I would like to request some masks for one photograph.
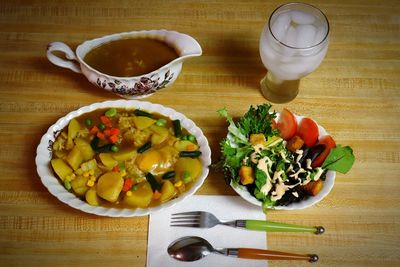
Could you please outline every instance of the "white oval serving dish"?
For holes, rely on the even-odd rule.
[[[97,103],[82,107],[69,113],[60,119],[48,129],[41,139],[37,149],[36,160],[37,172],[42,182],[49,192],[62,202],[74,208],[84,212],[102,216],[119,217],[126,217],[143,216],[171,207],[177,203],[182,201],[189,196],[194,194],[201,186],[209,173],[209,167],[211,164],[211,151],[207,140],[200,128],[195,125],[195,123],[184,115],[170,108],[161,105],[143,101],[129,100],[116,100],[114,101],[108,101]],[[144,209],[139,208],[135,209],[122,209],[91,206],[77,197],[72,193],[66,190],[54,173],[50,165],[50,161],[52,157],[52,144],[57,136],[63,128],[67,126],[70,120],[83,114],[94,110],[109,107],[135,109],[140,109],[145,111],[158,113],[173,119],[179,119],[183,127],[196,137],[200,148],[203,168],[201,175],[190,189],[175,199],[171,200],[156,207],[152,207]]]

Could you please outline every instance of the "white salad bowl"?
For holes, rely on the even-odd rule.
[[[323,187],[319,193],[315,196],[311,196],[298,202],[292,203],[286,206],[276,206],[270,209],[281,210],[295,210],[304,209],[312,206],[319,202],[323,199],[329,194],[333,187],[336,176],[336,172],[329,170],[326,175],[326,178],[323,184]],[[243,199],[252,204],[258,206],[262,207],[262,202],[257,199],[253,196],[250,193],[244,185],[235,184],[231,181],[230,185],[236,193],[238,193]],[[324,128],[317,123],[318,128],[320,137],[329,134]],[[298,124],[304,116],[295,115]],[[277,120],[279,117],[280,113],[277,113]]]
[[[108,101],[97,103],[82,107],[74,111],[59,119],[56,123],[49,127],[48,131],[44,134],[37,148],[36,162],[37,172],[42,182],[49,192],[62,202],[74,208],[84,212],[102,216],[119,217],[130,217],[147,215],[164,209],[169,208],[185,199],[189,196],[194,194],[202,185],[208,174],[211,163],[211,151],[207,140],[200,128],[195,125],[195,123],[184,115],[170,108],[161,105],[143,101],[128,100],[117,100],[113,101]],[[139,208],[135,209],[127,209],[107,208],[99,206],[92,206],[80,199],[72,193],[66,190],[54,173],[51,167],[50,162],[52,155],[52,144],[58,135],[68,124],[70,120],[81,115],[99,109],[112,107],[116,108],[139,109],[153,113],[158,113],[167,117],[173,120],[179,119],[183,128],[187,130],[196,137],[201,152],[202,172],[200,176],[189,190],[185,192],[175,199],[169,201],[158,206],[143,209]]]

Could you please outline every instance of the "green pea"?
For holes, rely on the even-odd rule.
[[[103,123],[99,123],[98,126],[99,130],[103,131],[106,127]]]
[[[131,190],[136,191],[137,189],[137,184],[133,185],[132,184]]]
[[[122,162],[118,164],[119,171],[120,170],[124,170],[125,168],[125,162]]]
[[[91,118],[87,118],[85,121],[85,125],[87,126],[91,126],[93,124],[93,120]]]
[[[192,179],[191,180],[191,176],[190,172],[186,171],[184,171],[182,177],[183,182],[185,183],[189,183]]]
[[[68,191],[71,190],[72,187],[70,182],[68,180],[64,180],[64,186]]]
[[[111,147],[111,151],[114,152],[118,152],[119,151],[119,147],[115,145],[112,145]]]
[[[166,125],[167,121],[164,119],[161,118],[157,120],[156,123],[157,126],[161,126],[161,127]]]
[[[188,134],[188,140],[192,142],[195,142],[196,141],[196,137],[194,135],[190,134],[189,136]]]
[[[117,114],[117,110],[115,108],[111,108],[105,112],[105,115],[108,117],[113,117]]]

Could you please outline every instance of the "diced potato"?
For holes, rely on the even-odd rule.
[[[167,180],[162,184],[161,191],[161,195],[160,200],[161,202],[165,202],[169,200],[176,194],[176,190],[173,184],[168,180]]]
[[[316,181],[312,181],[304,185],[304,189],[312,196],[316,196],[321,190],[323,186],[323,184],[322,180],[318,180]]]
[[[199,159],[195,158],[179,158],[176,163],[175,166],[175,170],[177,177],[182,177],[185,172],[188,172],[193,181],[194,180],[196,179],[201,175],[202,171],[202,165]]]
[[[147,181],[144,181],[138,184],[136,190],[130,190],[131,194],[128,195],[128,194],[124,196],[123,202],[127,205],[134,207],[147,208],[149,205],[152,199],[153,193],[152,189],[150,185]]]
[[[92,187],[88,190],[87,191],[85,195],[85,200],[86,198],[87,203],[93,206],[99,206],[101,204],[101,200],[99,196],[97,194],[96,189]]]
[[[74,192],[79,196],[84,196],[86,192],[89,188],[87,185],[89,178],[90,177],[78,176],[76,178],[71,181],[71,185]]]
[[[117,165],[118,165],[118,161],[114,159],[113,155],[110,153],[101,153],[100,152],[99,157],[104,166],[108,168],[112,168]]]
[[[152,143],[155,144],[160,144],[167,140],[169,133],[168,129],[165,127],[160,126],[156,125],[151,125],[150,128],[154,133],[151,138]]]
[[[144,172],[150,172],[158,167],[159,164],[161,159],[160,158],[160,153],[156,150],[149,150],[137,156],[136,162],[140,170]]]
[[[66,158],[66,160],[68,163],[74,170],[78,169],[80,165],[81,165],[84,160],[83,156],[79,149],[75,146],[74,147],[70,152]]]
[[[145,116],[136,116],[132,118],[137,129],[142,130],[149,127],[155,123],[157,121],[153,119]]]
[[[174,147],[179,151],[194,151],[199,149],[198,145],[193,143],[193,142],[186,140],[178,140],[174,143]]]
[[[241,166],[239,170],[239,172],[240,182],[244,185],[255,183],[254,182],[255,179],[253,170],[251,166]]]
[[[76,138],[74,141],[75,144],[82,154],[84,161],[87,161],[93,158],[95,154],[89,142],[86,140],[82,138]]]
[[[168,168],[177,161],[179,155],[179,151],[174,148],[175,147],[169,146],[165,146],[158,151],[160,151],[162,166],[163,164],[164,168]]]
[[[151,125],[150,128],[154,133],[161,135],[168,135],[169,133],[169,132],[168,128],[164,127],[165,126]]]
[[[88,161],[81,164],[81,168],[83,172],[86,172],[92,170],[96,170],[98,166],[97,167],[97,163],[96,159],[92,159]]]
[[[64,150],[53,150],[53,154],[55,158],[66,159],[67,155],[68,155],[68,151]]]
[[[122,189],[124,181],[120,173],[118,172],[108,172],[99,177],[97,184],[97,194],[102,198],[108,201],[113,202],[117,201],[120,193]]]
[[[253,145],[259,145],[257,144],[265,145],[266,143],[266,138],[264,134],[260,133],[261,134],[251,134],[250,137],[250,143]]]
[[[51,162],[52,167],[55,172],[59,177],[62,181],[64,181],[66,177],[72,174],[73,172],[72,168],[69,167],[62,159],[58,158],[56,159],[52,159]]]
[[[127,150],[122,150],[118,152],[114,153],[112,153],[112,157],[119,162],[126,160],[132,159],[132,158],[136,157],[137,153],[137,149],[129,149]]]
[[[164,135],[157,134],[155,133],[151,136],[151,140],[152,144],[157,145],[162,143],[167,140],[168,136],[169,135],[162,136]]]
[[[68,126],[68,130],[67,145],[68,148],[72,147],[74,139],[75,139],[78,134],[78,133],[81,129],[81,125],[80,124],[76,119],[73,119],[69,122]]]

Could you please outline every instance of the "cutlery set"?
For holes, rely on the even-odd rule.
[[[228,256],[241,258],[267,260],[306,260],[310,262],[316,262],[320,258],[315,254],[311,254],[307,255],[276,251],[252,248],[215,248],[206,240],[200,237],[194,236],[187,236],[178,239],[171,243],[167,250],[169,255],[175,259],[189,262],[198,260],[212,253]],[[250,230],[254,230],[272,232],[307,232],[319,235],[324,233],[325,229],[321,226],[317,226],[313,227],[267,221],[259,220],[243,220],[221,221],[211,213],[203,211],[192,211],[172,214],[170,226],[175,227],[211,228],[217,225],[222,225]]]

